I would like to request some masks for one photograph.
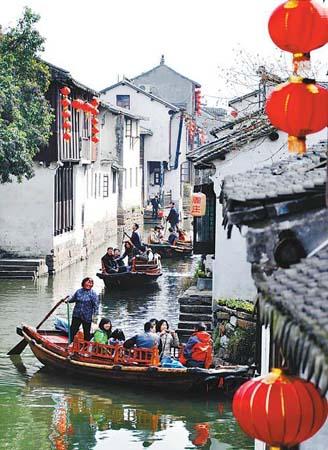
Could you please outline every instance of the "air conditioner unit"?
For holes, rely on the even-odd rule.
[[[92,149],[91,142],[88,138],[84,137],[81,137],[80,140],[80,159],[82,164],[91,164],[92,160]]]

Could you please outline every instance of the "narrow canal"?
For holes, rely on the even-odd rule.
[[[22,322],[36,325],[58,300],[79,288],[83,276],[94,276],[96,290],[101,296],[101,315],[110,317],[115,327],[123,328],[127,338],[142,328],[144,322],[152,317],[168,319],[171,329],[176,328],[178,319],[178,296],[184,289],[189,276],[193,273],[195,260],[163,262],[163,275],[159,281],[157,290],[125,292],[113,294],[104,290],[102,281],[95,277],[104,249],[94,253],[89,259],[68,268],[52,278],[43,277],[35,281],[0,281],[0,301],[2,324],[0,331],[0,449],[19,450],[92,450],[113,449],[136,450],[148,447],[155,449],[176,450],[199,448],[215,450],[244,450],[253,448],[253,442],[242,433],[233,418],[230,400],[193,398],[177,398],[160,393],[142,391],[136,385],[129,389],[95,383],[90,380],[83,382],[54,375],[46,372],[28,349],[19,357],[12,360],[5,353],[18,342],[19,338],[15,334],[15,327]],[[57,311],[60,317],[65,317],[65,306]],[[53,320],[49,318],[48,325],[52,326]]]

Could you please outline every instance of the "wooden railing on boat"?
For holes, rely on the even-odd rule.
[[[151,348],[139,348],[135,347],[130,349],[124,348],[122,344],[111,345],[101,344],[99,343],[74,339],[71,353],[76,356],[100,359],[110,364],[134,365],[151,366],[159,366],[159,353],[157,347]]]

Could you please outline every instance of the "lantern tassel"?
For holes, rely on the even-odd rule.
[[[288,138],[288,148],[289,152],[298,154],[302,155],[306,153],[306,140],[305,136],[297,136],[299,137],[289,135]]]

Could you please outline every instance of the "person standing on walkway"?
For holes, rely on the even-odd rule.
[[[84,340],[89,341],[91,337],[91,332],[90,334],[92,319],[98,314],[99,300],[98,296],[94,290],[92,289],[94,284],[92,278],[87,277],[82,280],[81,286],[83,286],[76,291],[72,297],[67,300],[66,299],[66,303],[76,303],[73,311],[72,320],[70,328],[70,339],[72,343],[74,337],[78,331],[81,324],[82,324],[84,336]]]
[[[171,229],[172,227],[174,231],[176,229],[179,222],[179,215],[175,207],[175,203],[171,201],[170,206],[170,211],[166,219],[166,221],[170,223]]]
[[[158,195],[155,195],[155,197],[151,199],[152,209],[152,218],[153,218],[157,219],[158,215],[159,203],[159,199]]]

